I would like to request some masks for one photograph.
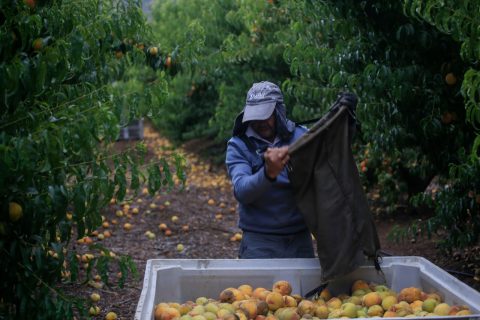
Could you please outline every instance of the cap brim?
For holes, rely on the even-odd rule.
[[[269,118],[272,114],[275,108],[276,104],[276,102],[268,102],[270,103],[266,103],[258,105],[246,105],[244,111],[242,123],[243,122],[258,120],[265,120]]]

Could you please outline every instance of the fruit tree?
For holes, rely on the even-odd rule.
[[[122,153],[111,153],[109,148],[119,135],[119,130],[133,119],[156,114],[167,93],[165,75],[165,56],[149,54],[156,46],[138,1],[94,0],[77,1],[21,0],[17,1],[0,1],[0,168],[0,253],[0,271],[2,275],[0,286],[0,317],[20,319],[57,319],[72,318],[74,311],[86,317],[84,302],[74,297],[67,297],[54,286],[63,277],[64,281],[76,280],[79,262],[75,252],[66,249],[73,233],[80,238],[102,223],[100,211],[113,198],[123,200],[127,187],[136,191],[147,175],[150,193],[174,185],[167,160],[159,159],[157,163],[147,165],[142,163],[145,147],[142,143]],[[128,257],[109,254],[107,249],[101,249],[102,254],[97,257],[85,257],[85,261],[100,268],[99,272],[106,282],[108,264],[110,260],[119,262],[124,275],[135,269]],[[171,158],[179,176],[183,179],[182,158]]]

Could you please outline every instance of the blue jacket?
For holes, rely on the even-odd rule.
[[[269,180],[265,174],[263,156],[252,150],[238,135],[234,135],[228,142],[226,156],[226,164],[234,189],[234,194],[239,203],[239,228],[245,231],[273,234],[293,234],[307,229],[304,219],[296,204],[286,167],[274,181]],[[306,132],[306,128],[294,126],[286,139],[280,139],[274,147],[289,145],[295,141]],[[243,139],[249,139],[258,150],[265,150],[268,144],[261,140],[243,135]]]

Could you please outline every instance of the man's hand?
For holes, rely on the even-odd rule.
[[[279,148],[269,148],[264,152],[265,165],[266,175],[271,179],[275,179],[280,173],[283,169],[285,165],[289,159],[288,148],[287,146]]]

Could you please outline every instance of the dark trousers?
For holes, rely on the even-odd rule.
[[[243,234],[239,250],[239,259],[257,259],[280,258],[315,258],[311,235],[309,231],[305,229],[305,231],[290,235],[281,235],[267,234],[244,231]]]

